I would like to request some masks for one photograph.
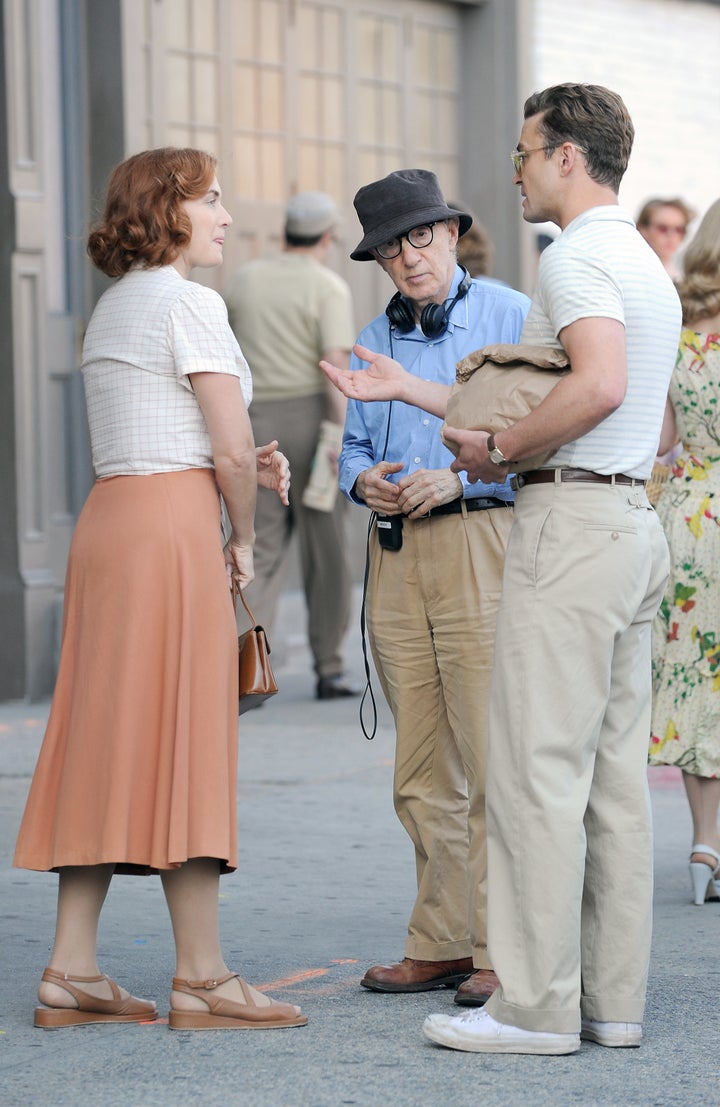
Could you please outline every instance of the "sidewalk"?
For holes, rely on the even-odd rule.
[[[358,985],[367,964],[402,958],[406,922],[415,889],[411,849],[391,807],[393,730],[377,684],[379,723],[376,740],[367,743],[359,729],[357,700],[315,702],[300,596],[293,592],[284,597],[281,620],[288,639],[277,698],[240,719],[239,869],[221,882],[221,925],[228,959],[241,973],[276,997],[300,1003],[311,1019],[307,1028],[256,1033],[171,1033],[165,1023],[45,1032],[32,1027],[35,988],[52,940],[56,876],[10,869],[14,838],[50,705],[0,704],[0,949],[2,953],[2,1006],[0,1012],[0,1104],[4,1107],[305,1107],[525,1107],[694,1107],[720,1105],[719,1063],[720,905],[692,906],[687,863],[691,829],[684,793],[676,770],[650,771],[656,832],[656,882],[654,948],[643,1046],[638,1050],[610,1050],[584,1042],[580,1053],[566,1057],[483,1056],[444,1050],[426,1041],[419,1030],[426,1013],[454,1010],[451,990],[403,996],[369,994]],[[101,924],[100,945],[103,968],[137,994],[156,998],[164,1019],[173,966],[171,933],[158,879],[115,878]],[[363,680],[357,615],[349,637],[352,677]]]

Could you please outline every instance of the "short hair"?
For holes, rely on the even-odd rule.
[[[462,210],[473,216],[473,221],[469,229],[458,240],[456,250],[458,263],[467,269],[468,273],[473,277],[489,276],[492,271],[495,251],[493,243],[485,227],[470,210],[466,205],[459,204],[454,201],[449,201],[448,206],[454,209]]]
[[[636,223],[639,228],[649,226],[655,212],[661,207],[672,207],[680,211],[687,226],[696,217],[696,212],[681,197],[673,197],[666,199],[659,197],[652,197],[644,203],[636,219]]]
[[[196,149],[165,147],[134,154],[117,166],[109,177],[104,215],[88,236],[87,252],[94,264],[109,277],[121,276],[136,264],[157,267],[172,263],[191,240],[191,223],[181,206],[184,201],[198,198],[206,193],[215,175],[217,161],[213,155]]]
[[[684,255],[684,276],[676,283],[683,310],[683,322],[689,323],[718,314],[720,310],[720,198],[708,209]]]
[[[327,231],[323,231],[322,233],[310,236],[303,236],[290,233],[286,228],[284,232],[285,243],[289,246],[299,248],[303,248],[312,247],[319,243]]]
[[[618,94],[600,85],[565,83],[548,88],[529,97],[524,106],[525,119],[542,112],[539,130],[547,141],[546,156],[564,142],[572,142],[584,149],[588,175],[598,183],[609,186],[617,193],[628,164],[634,138],[634,127],[624,102]]]

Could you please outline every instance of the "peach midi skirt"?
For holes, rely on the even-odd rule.
[[[143,873],[174,868],[193,857],[216,857],[224,873],[237,866],[236,797],[238,706],[237,634],[222,552],[219,495],[212,470],[193,469],[169,473],[108,478],[95,483],[75,528],[67,570],[61,659],[48,725],[32,781],[14,856],[14,866],[37,870],[114,863],[118,872]]]

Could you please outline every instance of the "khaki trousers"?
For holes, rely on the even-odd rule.
[[[486,1008],[497,1020],[531,1030],[571,1033],[579,1031],[581,1016],[603,1021],[642,1022],[651,936],[652,880],[652,839],[646,768],[651,702],[650,631],[669,573],[667,548],[662,528],[641,487],[557,482],[524,487],[517,495],[515,521],[508,549],[498,621],[491,697],[488,770],[489,950],[501,984]]]
[[[308,637],[317,676],[334,676],[343,671],[342,647],[351,611],[352,585],[344,523],[347,503],[339,493],[332,512],[319,511],[302,505],[302,494],[308,481],[326,405],[324,394],[297,399],[252,402],[250,414],[256,445],[263,445],[278,438],[280,450],[288,457],[291,469],[290,506],[285,508],[275,492],[259,487],[255,519],[256,541],[254,553],[255,579],[246,591],[246,599],[259,623],[267,628],[271,642],[277,603],[285,584],[290,544],[295,533],[298,538],[303,585],[308,615]]]
[[[473,956],[476,967],[487,967],[486,896],[485,773],[488,701],[496,614],[500,592],[505,548],[512,521],[511,506],[413,521],[404,520],[402,550],[384,551],[372,535],[367,607],[369,637],[378,674],[396,725],[394,800],[396,812],[414,844],[418,891],[408,926],[406,956],[426,960],[445,960]]]

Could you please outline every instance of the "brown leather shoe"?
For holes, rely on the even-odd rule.
[[[460,985],[454,998],[454,1002],[462,1006],[475,1007],[483,1006],[499,985],[498,977],[492,969],[481,969],[476,971]]]
[[[468,977],[474,970],[472,957],[443,961],[434,961],[418,960],[405,957],[401,963],[390,965],[376,965],[369,968],[361,982],[362,987],[381,992],[406,993],[425,991],[443,987],[455,987]]]

